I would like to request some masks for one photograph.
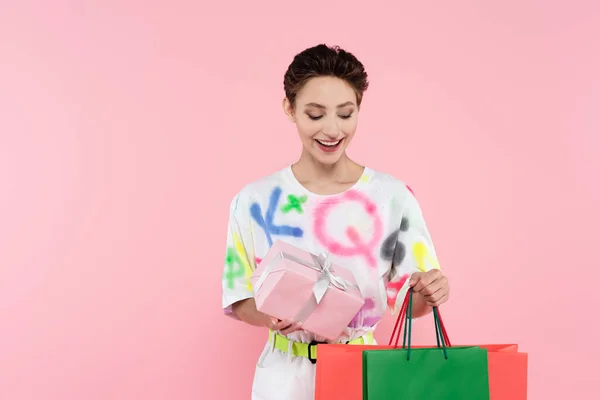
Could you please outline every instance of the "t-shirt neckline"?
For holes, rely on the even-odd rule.
[[[371,176],[372,176],[371,171],[367,166],[363,166],[363,171],[361,175],[357,181],[351,186],[343,191],[337,193],[331,194],[320,194],[313,192],[308,189],[298,181],[295,175],[292,170],[292,165],[288,165],[282,172],[286,179],[304,193],[312,197],[324,198],[333,197],[339,196],[352,190],[358,189],[364,184],[369,181]]]

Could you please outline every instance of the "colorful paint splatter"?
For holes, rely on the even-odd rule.
[[[407,280],[415,272],[439,267],[420,208],[409,187],[373,170],[363,175],[368,177],[349,189],[337,195],[314,195],[310,193],[299,195],[298,182],[293,182],[292,175],[284,170],[251,184],[240,194],[235,216],[235,224],[229,233],[227,254],[223,276],[223,307],[226,312],[234,302],[253,295],[250,279],[252,272],[265,256],[275,240],[282,240],[313,253],[327,252],[335,264],[345,267],[354,273],[366,302],[350,323],[347,334],[352,334],[355,330],[374,327],[389,308],[395,308],[398,294],[406,285]]]
[[[324,246],[327,251],[338,256],[347,257],[361,256],[367,263],[373,269],[377,267],[377,261],[374,254],[382,235],[383,230],[381,217],[378,213],[376,204],[363,193],[356,190],[350,190],[339,196],[326,198],[319,202],[314,212],[314,219],[313,228],[314,234],[319,243]],[[364,217],[369,219],[373,227],[369,237],[362,232],[360,232],[353,226],[347,226],[345,232],[346,238],[336,238],[327,231],[328,219],[333,210],[339,207],[343,208],[350,203],[357,203],[361,206]],[[350,245],[343,243],[344,239],[349,240]],[[352,207],[346,212],[353,212]],[[343,220],[337,223],[344,224]]]
[[[236,251],[232,248],[228,248],[226,256],[226,269],[224,273],[224,279],[228,288],[232,290],[235,286],[235,281],[245,276],[245,273],[243,265]]]
[[[351,328],[372,327],[376,325],[382,317],[377,311],[376,303],[373,298],[365,298],[365,303],[361,309],[348,325]]]
[[[308,197],[306,195],[298,197],[292,194],[287,195],[288,203],[283,205],[281,209],[283,213],[287,213],[294,210],[300,214],[304,213],[303,212],[303,205],[307,200]]]
[[[385,260],[392,261],[393,266],[399,266],[403,261],[406,255],[406,247],[404,243],[400,241],[398,241],[400,232],[404,232],[408,231],[409,225],[408,219],[404,216],[401,221],[400,227],[392,232],[384,241],[380,251],[380,257]]]
[[[247,255],[244,247],[238,235],[234,233],[232,236],[234,244],[235,249],[237,253],[237,259],[241,264],[243,266],[245,281],[247,284],[249,290],[252,290],[252,286],[250,282],[250,278],[252,275],[253,268],[249,265],[249,259]]]
[[[421,241],[414,243],[413,250],[413,254],[415,258],[418,270],[424,272],[433,269],[440,269],[440,267],[437,258],[430,254],[425,243]]]
[[[387,293],[387,303],[390,308],[393,308],[396,302],[398,294],[402,288],[405,284],[409,277],[408,273],[400,276],[398,280],[388,282],[386,289]]]
[[[302,237],[304,232],[300,227],[296,227],[285,225],[276,225],[274,222],[275,217],[282,191],[281,187],[275,187],[272,191],[269,197],[269,204],[266,212],[264,216],[260,204],[257,202],[251,203],[250,212],[251,216],[254,220],[264,231],[269,248],[273,243],[273,236],[279,236]]]

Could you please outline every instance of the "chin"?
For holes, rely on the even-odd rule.
[[[318,161],[322,164],[325,165],[333,165],[337,163],[340,159],[342,157],[318,157],[317,160]]]
[[[324,165],[333,165],[337,163],[341,159],[344,152],[341,148],[340,151],[333,153],[327,154],[320,151],[321,150],[311,151],[312,156],[315,160]]]

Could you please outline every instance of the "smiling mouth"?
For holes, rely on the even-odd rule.
[[[327,141],[315,139],[320,149],[326,152],[333,152],[337,150],[340,146],[344,139],[342,137],[342,139],[335,141]]]

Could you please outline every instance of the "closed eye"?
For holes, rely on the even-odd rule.
[[[310,119],[314,121],[319,120],[323,117],[322,115],[318,116],[312,116],[314,115],[307,114]],[[353,113],[349,113],[351,114],[343,115],[338,115],[340,118],[344,119],[348,119],[352,117]]]

